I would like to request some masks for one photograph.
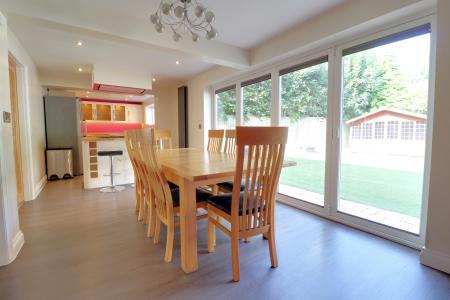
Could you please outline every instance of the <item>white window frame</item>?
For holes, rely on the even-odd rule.
[[[375,121],[374,124],[374,134],[373,138],[376,140],[381,140],[385,139],[386,127],[386,122],[384,121]],[[377,124],[382,124],[381,131],[382,129],[382,133],[381,136],[377,134]]]
[[[348,35],[339,41],[333,40],[327,43],[323,43],[317,48],[310,48],[305,52],[280,60],[272,62],[247,72],[242,72],[224,81],[212,85],[213,91],[231,84],[236,84],[236,126],[242,125],[242,91],[240,82],[264,75],[270,72],[272,83],[272,127],[280,124],[280,81],[279,70],[291,66],[312,60],[328,54],[328,104],[327,127],[325,186],[325,202],[323,207],[307,202],[281,195],[277,195],[279,201],[318,215],[397,242],[414,248],[419,249],[424,245],[428,200],[429,178],[430,174],[432,123],[433,117],[436,44],[435,34],[436,30],[435,10],[408,15],[406,12],[403,17],[395,20],[390,19],[382,25],[374,24],[362,30],[356,35]],[[417,235],[337,211],[339,190],[341,135],[342,91],[342,50],[367,42],[422,25],[431,23],[431,38],[429,76],[428,114],[425,127],[426,135],[425,166],[424,170],[423,193],[420,233]],[[214,127],[216,114],[213,100],[212,118]],[[387,140],[387,121],[384,128],[384,136]]]

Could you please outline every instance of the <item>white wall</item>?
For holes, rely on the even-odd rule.
[[[45,126],[43,102],[43,91],[38,72],[36,67],[30,56],[17,39],[12,31],[8,29],[8,48],[17,61],[19,66],[18,79],[18,86],[20,106],[20,119],[22,150],[23,169],[25,184],[31,187],[26,191],[25,200],[32,200],[36,198],[42,189],[46,182],[45,157]]]
[[[178,147],[179,143],[178,136],[178,92],[176,87],[165,87],[163,88],[155,88],[153,91],[155,98],[151,100],[144,103],[144,108],[146,104],[155,103],[155,121],[157,129],[166,130],[172,130],[172,141],[174,147]]]
[[[207,130],[211,128],[211,112],[212,96],[210,88],[210,85],[236,72],[238,70],[222,67],[215,67],[195,77],[186,83],[188,90],[188,131],[189,147],[200,148],[205,147],[205,142],[207,135]]]
[[[421,259],[423,263],[446,272],[450,273],[450,185],[450,139],[449,135],[450,121],[450,18],[450,1],[446,0],[439,0],[437,8],[437,29],[436,62],[435,97],[431,167],[431,171],[429,191],[427,225],[425,247],[421,255]]]
[[[16,199],[16,191],[15,170],[13,146],[12,131],[12,127],[11,123],[3,123],[3,118],[0,119],[0,136],[1,140],[0,147],[0,173],[1,177],[0,184],[0,265],[5,265],[13,261],[18,253],[24,242],[23,235],[19,228],[17,204]],[[11,112],[10,100],[8,62],[8,52],[7,25],[5,17],[0,12],[0,108],[0,112]]]

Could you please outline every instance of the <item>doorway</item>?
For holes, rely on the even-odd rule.
[[[16,174],[17,202],[19,208],[24,202],[24,187],[22,167],[21,145],[20,134],[19,102],[17,84],[17,65],[15,59],[10,53],[8,57],[9,67],[10,89],[11,114],[13,137],[13,141],[14,155]]]

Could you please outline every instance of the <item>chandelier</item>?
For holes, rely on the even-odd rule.
[[[162,0],[157,11],[150,16],[150,20],[154,25],[157,32],[162,33],[166,27],[172,31],[174,41],[178,42],[182,38],[182,33],[189,34],[194,42],[198,42],[200,34],[204,34],[207,40],[211,40],[217,37],[217,31],[213,28],[212,24],[215,18],[214,13],[195,0]]]

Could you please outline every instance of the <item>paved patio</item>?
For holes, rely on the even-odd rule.
[[[362,218],[378,223],[416,234],[418,234],[420,230],[420,219],[402,214],[381,209],[357,203],[347,200],[341,199],[339,202],[339,211]],[[307,191],[285,185],[280,184],[279,193],[291,197],[299,199],[318,205],[323,206],[324,204],[324,198],[322,194]]]

